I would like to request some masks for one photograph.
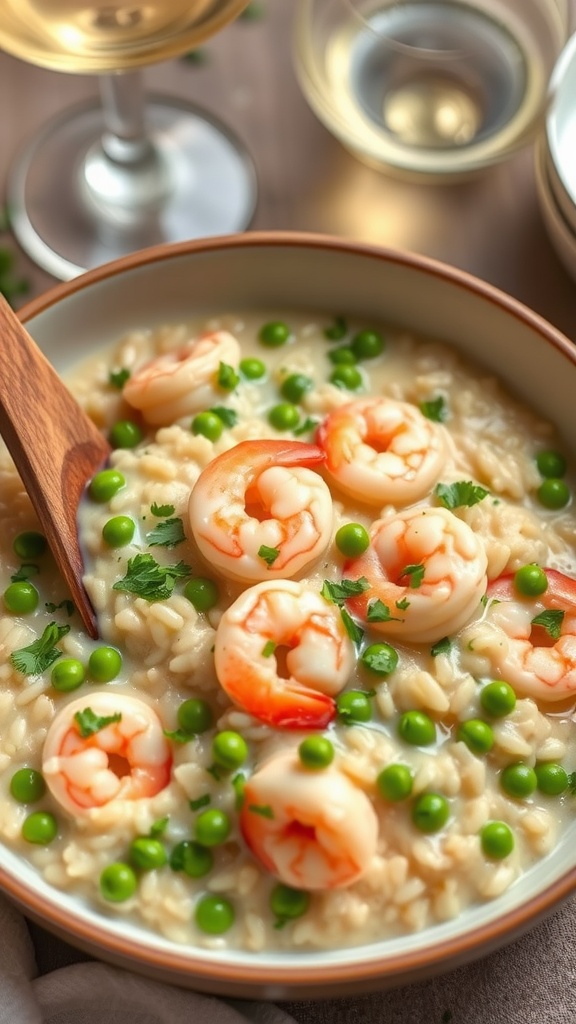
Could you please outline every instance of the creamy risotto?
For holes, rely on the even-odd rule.
[[[498,897],[552,850],[573,818],[576,766],[573,726],[576,680],[576,525],[571,498],[573,481],[554,430],[504,392],[496,380],[443,345],[373,324],[271,310],[131,333],[68,378],[81,404],[113,442],[109,466],[91,480],[79,517],[88,592],[98,616],[100,639],[92,642],[81,629],[9,457],[2,454],[0,498],[3,604],[0,622],[0,833],[48,882],[111,915],[125,915],[177,943],[214,948],[335,948],[406,934],[455,917],[467,906]]]

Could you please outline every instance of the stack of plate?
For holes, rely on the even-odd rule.
[[[571,38],[557,61],[550,82],[550,101],[546,117],[545,128],[536,146],[536,172],[540,207],[549,236],[560,259],[571,276],[576,279],[576,33]]]

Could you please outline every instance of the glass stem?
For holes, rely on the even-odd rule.
[[[121,164],[134,164],[150,157],[153,144],[146,134],[144,92],[141,71],[125,73],[113,73],[100,76],[99,82],[105,129],[102,138],[102,145],[105,153],[115,162]]]

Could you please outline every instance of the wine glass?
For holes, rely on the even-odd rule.
[[[256,177],[251,158],[232,131],[213,116],[184,100],[155,96],[144,98],[140,68],[181,55],[195,48],[239,15],[250,0],[0,0],[0,47],[17,58],[46,68],[71,73],[93,73],[99,77],[100,101],[74,106],[47,124],[16,157],[8,177],[7,198],[11,227],[21,246],[35,262],[56,277],[67,280],[89,268],[153,244],[240,231],[249,225],[256,203]]]

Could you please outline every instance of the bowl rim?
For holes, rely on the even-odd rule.
[[[371,953],[364,962],[354,958],[351,963],[338,962],[316,965],[307,961],[304,952],[298,964],[281,965],[281,953],[269,968],[255,954],[253,964],[234,962],[234,950],[226,958],[210,957],[209,951],[174,945],[169,950],[147,945],[145,933],[142,938],[116,934],[106,927],[106,917],[97,922],[79,917],[71,919],[65,906],[58,903],[57,889],[52,900],[0,866],[0,888],[39,923],[101,959],[114,958],[132,969],[159,974],[177,984],[187,983],[204,990],[237,993],[256,992],[265,998],[288,998],[296,989],[310,999],[318,995],[342,994],[399,984],[442,970],[443,961],[448,961],[451,969],[519,937],[576,890],[576,866],[515,907],[469,931],[444,938],[423,948],[388,954]],[[329,235],[295,231],[257,231],[150,247],[89,271],[72,280],[57,284],[16,311],[24,323],[86,289],[151,264],[195,254],[255,248],[301,248],[364,256],[403,267],[410,267],[462,289],[497,306],[533,330],[576,365],[576,348],[566,335],[539,314],[495,286],[467,272],[427,256]]]

